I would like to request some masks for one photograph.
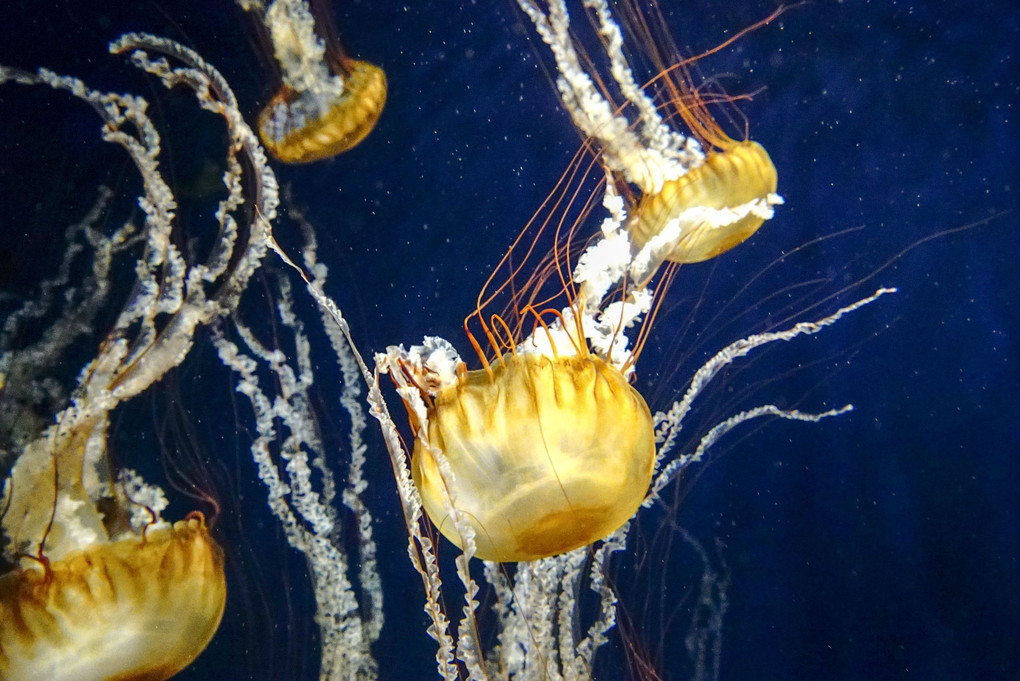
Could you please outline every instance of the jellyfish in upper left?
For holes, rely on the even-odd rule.
[[[356,146],[370,133],[381,115],[386,100],[387,84],[383,70],[374,64],[351,58],[341,46],[327,17],[315,15],[306,0],[275,0],[268,4],[260,0],[237,0],[244,10],[255,14],[271,45],[279,82],[278,88],[258,116],[258,131],[265,148],[279,161],[295,164],[308,163],[333,157]],[[320,5],[318,15],[326,12]]]
[[[0,504],[4,573],[0,575],[0,680],[39,680],[166,679],[183,669],[205,648],[219,625],[227,596],[222,553],[199,512],[173,523],[160,517],[168,502],[163,492],[130,469],[116,470],[109,455],[107,437],[112,410],[149,388],[187,356],[197,328],[231,312],[265,252],[266,219],[275,216],[276,186],[253,132],[244,123],[232,94],[218,73],[188,49],[161,39],[133,33],[110,46],[113,52],[130,52],[133,63],[159,77],[167,87],[183,83],[194,90],[202,108],[222,115],[232,139],[225,151],[224,190],[211,231],[187,234],[188,246],[182,245],[177,203],[160,170],[160,135],[148,117],[144,98],[94,91],[78,80],[41,69],[34,73],[0,67],[0,83],[8,88],[44,86],[87,103],[100,115],[102,139],[123,148],[141,176],[143,191],[137,201],[144,218],[112,221],[110,190],[101,189],[95,207],[66,233],[66,252],[55,273],[7,315],[0,330],[0,458],[4,475]],[[60,388],[56,368],[93,337],[99,347],[68,390]],[[108,333],[95,328],[123,289],[124,274],[134,271],[136,281]],[[255,175],[253,195],[243,191],[242,169]],[[176,70],[165,59],[149,60],[153,50],[185,64]]]

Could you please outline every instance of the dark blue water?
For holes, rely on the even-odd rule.
[[[712,424],[737,410],[769,402],[815,411],[854,403],[854,413],[821,424],[763,423],[730,435],[708,465],[639,523],[617,574],[630,647],[668,678],[687,678],[683,655],[685,594],[702,570],[672,523],[699,540],[730,579],[720,672],[723,679],[1020,679],[1020,328],[1015,271],[1020,145],[1018,114],[1020,15],[1011,1],[985,3],[822,2],[801,6],[698,65],[729,94],[754,93],[738,110],[776,163],[786,203],[753,239],[714,262],[682,269],[640,364],[638,384],[656,409],[667,408],[699,364],[736,337],[818,317],[885,284],[901,289],[819,336],[767,351],[733,370],[709,391],[685,434],[694,443]],[[337,22],[352,53],[384,66],[390,81],[389,101],[378,127],[360,147],[333,161],[277,171],[318,233],[332,288],[365,352],[440,334],[470,353],[459,326],[491,268],[558,178],[580,142],[543,72],[544,47],[529,39],[531,28],[510,3],[414,3],[407,7],[365,2],[337,8]],[[122,461],[172,477],[159,462],[180,461],[186,470],[203,470],[223,507],[217,526],[229,553],[232,590],[224,626],[210,648],[182,679],[316,679],[317,642],[302,559],[288,550],[267,512],[249,460],[250,418],[203,336],[175,377],[116,414],[113,447]],[[151,99],[154,120],[170,129],[164,165],[182,203],[181,222],[209,220],[207,158],[222,158],[222,132],[213,117],[197,117],[186,94],[168,95],[104,48],[126,30],[146,30],[189,44],[222,71],[252,115],[269,95],[244,16],[228,1],[108,2],[9,2],[0,9],[0,63],[78,75],[97,88],[131,90]],[[60,234],[90,202],[97,181],[137,193],[129,169],[101,146],[95,117],[54,95],[0,88],[0,273],[4,288],[25,295],[60,250]],[[387,626],[376,649],[383,679],[431,678],[434,671],[418,577],[411,571],[387,462],[375,439],[368,470],[387,600]],[[691,2],[667,9],[682,48],[698,54],[772,11],[772,4]],[[623,679],[627,647],[616,640],[600,661],[599,679]],[[319,396],[333,410],[328,348],[318,345]],[[266,309],[267,284],[256,281],[246,314]],[[179,516],[202,503],[174,498]],[[327,421],[322,428],[335,443],[344,435]],[[71,378],[89,354],[64,368]]]

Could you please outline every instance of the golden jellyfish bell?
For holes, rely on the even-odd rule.
[[[487,370],[470,371],[438,394],[428,412],[428,446],[417,440],[411,463],[412,475],[430,519],[448,539],[462,548],[464,542],[449,513],[451,499],[431,447],[443,452],[455,479],[453,505],[475,533],[476,555],[482,559],[503,562],[532,560],[562,553],[590,544],[614,532],[636,513],[649,488],[655,453],[652,417],[644,400],[619,371],[596,356],[551,356],[507,354]]]
[[[765,209],[777,189],[777,172],[768,154],[759,143],[749,140],[736,143],[728,149],[709,153],[703,163],[674,180],[667,181],[658,192],[642,195],[627,229],[636,248],[641,249],[673,220],[681,220],[685,226],[663,259],[678,263],[697,263],[710,259],[731,249],[753,235],[770,215],[770,210],[753,210],[758,203]]]
[[[93,545],[36,569],[22,569],[0,576],[0,678],[9,681],[106,681],[161,681],[171,677],[192,662],[209,642],[218,626],[224,610],[226,591],[222,551],[210,536],[200,513],[187,520],[118,541]]]
[[[328,12],[322,5],[314,9],[304,0],[275,0],[266,6],[261,2],[239,2],[247,11],[256,11],[272,45],[273,57],[280,76],[280,87],[258,116],[258,132],[263,143],[272,156],[285,163],[307,163],[329,158],[353,148],[366,137],[378,121],[386,101],[387,81],[382,69],[370,63],[350,58],[341,47]]]
[[[361,142],[373,129],[384,108],[387,92],[386,77],[381,68],[364,61],[348,60],[349,74],[344,81],[343,91],[324,104],[322,113],[309,117],[298,106],[308,95],[283,85],[258,116],[258,128],[260,137],[267,150],[278,160],[288,163],[307,163],[325,159],[347,151]]]
[[[678,55],[666,55],[646,31],[641,41],[661,73],[655,80],[666,99],[665,109],[672,118],[682,120],[704,154],[703,159],[692,158],[684,172],[676,176],[667,172],[661,185],[653,188],[645,187],[628,224],[628,232],[637,251],[657,237],[669,240],[668,248],[657,256],[663,260],[681,264],[703,262],[728,251],[752,236],[773,213],[773,206],[783,201],[776,193],[778,182],[777,171],[770,157],[762,145],[749,139],[734,141],[718,124],[688,70],[689,60],[681,60]],[[764,20],[743,30],[716,48],[720,49],[745,33],[772,20],[782,12],[781,7]],[[730,101],[729,96],[721,95],[722,101]]]

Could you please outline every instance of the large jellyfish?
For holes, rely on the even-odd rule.
[[[316,30],[316,19],[305,0],[275,0],[267,5],[261,0],[237,0],[243,9],[257,14],[270,39],[281,82],[278,90],[258,116],[258,128],[263,144],[274,157],[286,163],[307,163],[332,157],[356,146],[371,132],[383,110],[387,91],[385,73],[377,66],[348,56],[327,24],[321,31],[325,39]]]
[[[455,382],[436,391],[427,413],[427,429],[420,430],[411,463],[412,473],[428,513],[442,533],[462,547],[464,541],[448,509],[453,502],[445,481],[455,479],[456,505],[474,531],[477,557],[498,562],[532,560],[583,547],[614,532],[636,512],[650,484],[655,454],[652,415],[644,400],[618,369],[594,354],[509,352],[485,369],[462,373]],[[449,465],[444,473],[438,451]]]
[[[195,241],[183,249],[175,232],[177,204],[159,168],[160,136],[147,115],[145,99],[94,91],[78,80],[41,69],[35,74],[0,67],[0,83],[50,87],[88,103],[101,118],[103,140],[122,146],[140,174],[145,192],[136,201],[145,215],[141,226],[129,218],[121,227],[104,233],[106,192],[93,211],[69,231],[67,253],[53,278],[40,283],[38,295],[5,319],[0,367],[0,423],[5,466],[14,460],[3,484],[2,521],[4,558],[11,568],[0,577],[0,678],[12,680],[167,679],[190,663],[206,646],[219,625],[226,597],[223,556],[199,512],[173,524],[160,517],[168,503],[162,491],[129,469],[115,470],[106,446],[111,411],[146,390],[186,357],[197,329],[231,311],[265,252],[263,218],[249,222],[237,215],[250,208],[263,217],[275,215],[276,189],[253,133],[244,126],[229,88],[198,56],[178,46],[145,36],[127,35],[110,48],[117,53],[148,45],[184,56],[194,69],[171,73],[164,62],[150,63],[142,52],[133,52],[134,63],[159,75],[167,86],[184,83],[195,91],[202,107],[222,115],[232,136],[226,157],[225,198],[219,202],[216,226],[204,256]],[[116,291],[115,283],[133,269],[137,280],[120,313],[71,392],[60,395],[50,371],[83,339],[98,331],[92,326]],[[254,198],[250,204],[242,190],[242,165],[254,170]],[[37,413],[50,403],[59,407],[48,425]],[[82,281],[73,283],[73,273],[82,271],[82,259],[88,268]],[[32,340],[32,329],[48,319],[49,326]],[[62,297],[53,293],[68,286]]]

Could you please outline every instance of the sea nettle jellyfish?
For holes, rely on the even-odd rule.
[[[341,46],[329,18],[329,8],[320,3],[314,16],[305,0],[275,0],[267,5],[261,0],[237,0],[243,9],[257,14],[262,27],[268,35],[279,77],[278,89],[259,114],[257,127],[263,143],[272,156],[283,162],[299,164],[326,159],[349,150],[358,144],[371,132],[383,110],[387,93],[386,76],[378,66],[349,57]],[[323,26],[316,31],[317,17]]]
[[[0,577],[0,678],[11,681],[133,679],[162,680],[184,668],[204,649],[218,627],[226,597],[222,554],[199,512],[173,524],[160,517],[168,502],[163,492],[129,469],[115,470],[106,445],[111,411],[146,390],[185,358],[197,328],[231,311],[265,252],[263,219],[250,223],[234,216],[245,211],[271,217],[275,214],[275,186],[253,133],[244,125],[230,90],[215,71],[187,49],[151,36],[127,35],[110,47],[115,52],[130,51],[135,64],[159,76],[167,87],[182,83],[194,89],[203,108],[222,114],[232,138],[226,152],[225,187],[212,234],[201,237],[190,229],[190,249],[181,249],[174,224],[177,204],[159,169],[160,139],[141,98],[94,91],[75,79],[40,69],[36,74],[0,67],[0,83],[50,87],[88,103],[101,118],[103,139],[121,146],[140,173],[144,190],[137,202],[145,216],[141,225],[129,217],[117,228],[106,231],[114,218],[107,213],[108,189],[87,218],[67,231],[68,249],[53,278],[39,283],[37,295],[7,317],[0,338],[0,428],[6,473],[1,503],[4,559],[11,568]],[[55,397],[53,374],[62,358],[97,334],[96,323],[128,271],[137,279],[110,331],[102,335],[94,358],[82,368],[75,388]],[[190,68],[173,71],[164,60],[149,61],[145,48],[185,60]],[[254,202],[247,200],[242,191],[242,166],[254,171]],[[43,405],[58,405],[48,420],[37,417]],[[85,271],[81,282],[69,281],[71,273]],[[48,320],[47,329],[37,332],[40,320]]]
[[[715,120],[688,67],[692,60],[681,60],[657,11],[648,12],[624,2],[624,11],[632,17],[629,27],[647,58],[659,73],[642,87],[635,78],[624,50],[623,34],[604,0],[585,1],[610,64],[614,94],[570,35],[570,17],[564,0],[551,0],[546,3],[518,0],[519,6],[533,22],[540,37],[551,49],[558,69],[557,85],[563,105],[581,134],[599,150],[609,181],[617,183],[628,200],[629,215],[626,224],[633,257],[631,273],[637,283],[646,283],[663,262],[698,263],[720,255],[746,240],[773,214],[773,207],[783,201],[777,193],[777,172],[766,150],[753,140],[733,140]],[[771,22],[782,9],[711,50],[721,49],[752,29]]]
[[[520,344],[479,370],[467,371],[446,345],[436,343],[422,365],[431,380],[442,375],[428,373],[438,360],[457,366],[454,374],[420,391],[428,406],[424,421],[411,408],[411,421],[418,432],[410,467],[429,517],[447,538],[464,548],[464,529],[453,515],[456,511],[473,533],[477,557],[498,562],[532,560],[562,553],[591,543],[615,531],[634,514],[648,491],[656,451],[651,414],[644,400],[619,369],[591,352],[582,339],[576,347],[541,352]],[[417,370],[407,374],[413,382]]]

